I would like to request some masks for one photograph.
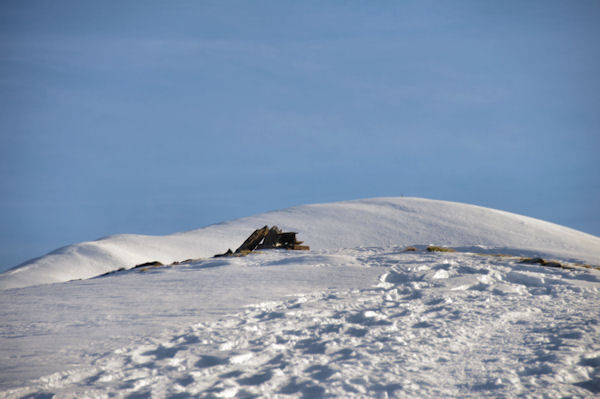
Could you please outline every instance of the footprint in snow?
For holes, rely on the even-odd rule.
[[[238,379],[237,378],[237,383],[241,385],[260,385],[268,381],[272,378],[273,374],[269,369],[265,372],[256,374],[246,377]]]
[[[313,365],[304,370],[306,372],[310,374],[312,378],[318,380],[322,382],[328,379],[337,372],[328,366],[324,365]]]
[[[151,356],[158,360],[162,360],[172,358],[176,355],[180,348],[174,347],[167,347],[160,345],[155,349],[141,354],[144,356]]]
[[[299,349],[303,351],[303,353],[308,354],[322,354],[326,352],[327,347],[326,343],[325,343],[313,338],[308,338],[310,339],[305,339],[298,341],[294,347],[295,349]]]
[[[298,382],[298,377],[292,377],[289,382],[280,389],[278,393],[289,395],[300,393],[302,398],[315,398],[322,397],[326,392],[324,388],[309,381],[304,381]]]
[[[196,367],[201,368],[208,368],[220,365],[223,365],[228,363],[228,359],[215,356],[208,355],[204,355],[200,357],[200,358],[195,364]]]
[[[600,394],[600,356],[596,355],[592,355],[590,356],[585,356],[580,359],[579,365],[587,368],[591,368],[591,372],[587,374],[589,374],[590,378],[586,380],[575,383],[573,384],[585,389],[595,394]]]

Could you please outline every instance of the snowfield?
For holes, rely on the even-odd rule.
[[[0,397],[16,398],[27,397],[237,397],[593,397],[600,394],[600,271],[576,264],[600,265],[600,238],[527,217],[469,205],[411,198],[385,198],[290,208],[165,237],[117,236],[67,247],[0,275]],[[264,251],[238,258],[209,258],[216,253],[236,248],[254,229],[267,224],[298,232],[312,251]],[[153,260],[168,262],[197,259],[174,266],[129,270],[93,278],[105,272]],[[538,256],[559,261],[569,269],[521,263],[521,256]],[[454,247],[457,252],[430,252],[425,249],[430,244]]]

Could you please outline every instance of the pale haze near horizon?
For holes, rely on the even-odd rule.
[[[292,205],[371,197],[404,195],[470,203],[520,213],[600,236],[600,112],[600,23],[600,6],[596,1],[472,2],[333,3],[311,2],[125,2],[16,1],[0,3],[0,271],[64,245],[118,233],[167,234]]]

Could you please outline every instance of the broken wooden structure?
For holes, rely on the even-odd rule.
[[[226,253],[214,255],[215,257],[228,256],[243,256],[255,250],[270,249],[303,250],[310,250],[309,246],[301,245],[304,242],[296,240],[296,232],[284,232],[276,226],[269,228],[268,226],[264,226],[263,228],[255,230],[242,244],[234,253],[230,248]]]

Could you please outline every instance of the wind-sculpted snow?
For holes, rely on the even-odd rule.
[[[184,327],[155,334],[114,350],[82,351],[89,355],[77,366],[48,375],[3,394],[11,399],[32,394],[38,397],[165,397],[173,398],[326,397],[509,397],[591,397],[600,394],[600,276],[597,271],[577,268],[571,270],[521,264],[518,258],[483,256],[467,253],[406,252],[400,247],[316,251],[311,254],[269,252],[236,259],[202,261],[179,270],[175,268],[156,269],[149,274],[131,272],[71,285],[87,291],[95,285],[103,285],[108,295],[119,291],[109,288],[118,285],[126,297],[127,283],[122,280],[136,277],[141,301],[153,308],[171,289],[168,276],[177,281],[200,285],[216,269],[228,277],[246,268],[252,271],[246,282],[261,284],[264,269],[274,276],[270,283],[273,289],[284,286],[290,296],[261,294],[266,300],[210,319],[199,313],[196,321]],[[322,280],[354,272],[354,286],[342,284],[325,289]],[[169,305],[174,316],[195,305],[185,297]],[[162,287],[150,282],[155,279],[166,284]],[[46,297],[56,288],[48,285]]]
[[[31,261],[0,275],[0,289],[23,287],[31,285],[88,278],[122,268],[128,268],[150,261],[158,261],[167,264],[188,259],[205,258],[238,246],[252,230],[265,225],[277,225],[283,229],[299,232],[299,238],[315,249],[351,248],[361,246],[419,245],[480,246],[490,249],[502,247],[516,254],[526,251],[563,259],[600,264],[600,238],[564,227],[523,216],[471,205],[413,198],[381,198],[374,199],[301,206],[244,218],[188,232],[164,236],[118,235],[91,242],[72,245]]]

